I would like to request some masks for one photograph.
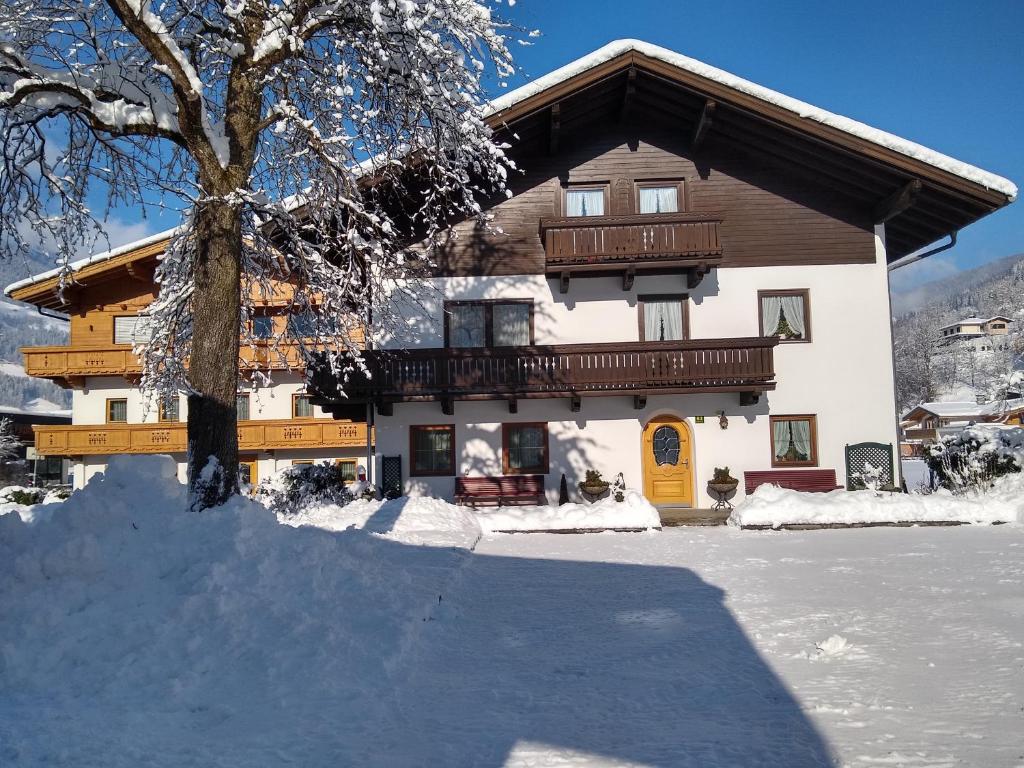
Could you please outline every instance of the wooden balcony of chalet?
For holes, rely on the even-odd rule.
[[[720,236],[721,216],[704,213],[664,213],[542,219],[540,225],[546,256],[546,274],[560,276],[560,291],[566,294],[571,277],[622,274],[624,291],[631,289],[636,274],[686,272],[688,289],[695,288],[706,273],[721,260],[723,251]]]
[[[131,345],[111,345],[101,347],[59,346],[24,347],[20,349],[23,357],[23,365],[27,375],[51,380],[63,387],[81,387],[88,376],[120,376],[130,380],[138,378],[141,374],[141,361],[133,354]],[[298,348],[293,345],[283,345],[278,353],[265,346],[248,347],[244,346],[240,349],[240,368],[255,366],[271,370],[302,369],[302,363]]]
[[[336,378],[324,367],[313,367],[310,390],[316,403],[340,413],[357,403],[375,402],[382,413],[389,413],[394,402],[440,401],[446,414],[452,412],[454,400],[507,400],[513,413],[518,399],[565,397],[571,399],[572,410],[579,410],[581,396],[633,396],[635,408],[643,407],[648,395],[721,392],[737,392],[743,404],[755,403],[760,393],[775,388],[773,354],[778,338],[752,337],[698,340],[489,348],[444,348],[366,351],[364,356],[370,376],[356,375],[345,384],[343,395]]]
[[[116,453],[146,454],[161,453],[183,453],[186,449],[186,422],[161,422],[140,424],[62,425],[35,425],[35,449],[43,456],[68,456],[101,455]],[[239,449],[255,451],[306,448],[365,448],[367,439],[366,423],[348,423],[326,419],[240,420],[237,428]]]

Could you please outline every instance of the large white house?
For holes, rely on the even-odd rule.
[[[511,177],[511,197],[485,205],[492,221],[453,224],[449,241],[433,250],[421,307],[406,309],[414,320],[400,337],[371,333],[366,359],[373,378],[338,382],[325,371],[313,370],[307,393],[295,372],[281,372],[274,387],[249,403],[250,419],[239,431],[264,419],[276,426],[241,442],[258,475],[299,459],[363,458],[367,426],[376,431],[371,477],[385,492],[454,497],[467,478],[504,478],[512,496],[538,488],[554,502],[564,475],[571,497],[589,469],[623,481],[662,507],[706,507],[716,500],[705,488],[715,469],[728,466],[740,483],[736,498],[765,478],[814,489],[845,484],[847,446],[868,443],[894,457],[897,445],[887,266],[1014,200],[1017,188],[1009,181],[904,140],[808,105],[654,45],[619,40],[492,102],[488,119],[522,172]],[[143,419],[141,403],[126,382],[138,367],[117,336],[117,317],[132,315],[150,299],[129,267],[161,247],[152,243],[106,255],[78,269],[80,304],[72,308],[72,349],[25,350],[27,371],[75,386],[74,425],[54,449],[74,458],[79,483],[115,453],[168,440],[155,408]],[[51,274],[7,288],[9,295],[45,307],[57,308]],[[373,425],[330,421],[309,408],[351,417],[368,403]],[[129,438],[116,437],[108,424],[113,414],[134,427]]]
[[[871,442],[893,457],[899,440],[894,391],[887,266],[1015,199],[1016,187],[1008,181],[889,134],[829,113],[656,46],[626,39],[615,42],[493,102],[490,119],[523,173],[512,178],[512,197],[490,205],[491,227],[468,221],[453,227],[451,242],[436,250],[423,312],[402,338],[375,337],[376,348],[366,353],[374,376],[342,385],[323,372],[313,374],[315,400],[342,411],[349,402],[375,402],[376,481],[390,491],[452,498],[467,477],[539,476],[548,499],[557,500],[563,474],[572,495],[589,469],[623,481],[660,506],[709,506],[715,499],[706,489],[716,467],[728,467],[741,482],[737,496],[766,477],[809,489],[846,484],[846,446]]]

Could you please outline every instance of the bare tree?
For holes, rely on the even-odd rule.
[[[41,238],[54,244],[64,260],[93,242],[99,221],[113,205],[178,207],[184,217],[155,273],[160,295],[150,309],[154,336],[143,346],[144,388],[164,394],[187,391],[189,486],[195,508],[218,504],[237,489],[236,402],[239,342],[254,344],[249,319],[276,283],[288,282],[290,313],[304,315],[302,353],[321,352],[338,375],[358,364],[357,329],[385,284],[414,292],[410,278],[425,258],[405,245],[413,240],[429,240],[455,215],[480,214],[478,196],[502,193],[509,164],[482,117],[486,77],[503,78],[512,73],[505,26],[478,0],[4,0],[0,29],[0,252],[9,256]],[[388,325],[386,303],[373,310],[375,327]]]
[[[10,418],[0,418],[0,461],[8,460],[16,457],[21,447],[21,443],[14,434],[12,424]]]

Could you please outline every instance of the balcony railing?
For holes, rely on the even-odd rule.
[[[131,377],[141,375],[141,364],[129,345],[111,345],[107,347],[87,348],[71,346],[21,347],[25,372],[30,376],[52,379],[65,387],[80,385],[82,377],[107,375]],[[242,367],[253,365],[271,369],[302,368],[301,359],[297,348],[293,346],[281,346],[281,354],[264,347],[242,347],[240,351],[240,363]]]
[[[344,389],[349,401],[397,402],[410,400],[481,399],[617,395],[647,395],[683,392],[758,392],[774,389],[773,347],[779,342],[776,338],[747,338],[494,348],[450,349],[423,349],[364,352],[371,377],[351,377]],[[344,402],[336,380],[323,368],[314,368],[312,389],[319,402],[332,403]]]
[[[42,456],[71,456],[128,453],[180,453],[186,450],[186,424],[182,422],[165,423],[84,425],[35,425],[35,448]],[[263,420],[243,421],[238,423],[239,450],[266,450],[304,448],[355,448],[366,447],[367,424],[326,420]]]
[[[542,220],[540,226],[545,246],[547,274],[562,274],[564,283],[570,276],[621,271],[625,273],[692,268],[706,270],[721,260],[723,250],[719,231],[721,218],[714,214],[700,213],[653,214],[563,218]]]

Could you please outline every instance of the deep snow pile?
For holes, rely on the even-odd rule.
[[[645,529],[661,527],[658,511],[640,494],[634,491],[627,491],[623,502],[617,502],[610,496],[593,504],[570,503],[557,506],[513,506],[476,509],[476,515],[484,532],[560,530],[616,529]]]
[[[187,513],[184,487],[175,480],[175,464],[165,456],[114,458],[106,472],[62,504],[47,505],[47,516],[26,523],[18,513],[0,517],[0,765],[267,765],[281,749],[303,765],[316,739],[337,732],[339,719],[372,730],[392,694],[389,678],[470,553],[463,549],[410,546],[357,530],[338,532],[284,525],[262,506],[242,498],[200,514]]]
[[[839,490],[826,493],[807,493],[785,489],[772,485],[761,485],[730,514],[729,523],[738,526],[765,526],[778,527],[785,524],[848,524],[914,522],[960,522],[969,523],[1024,522],[1024,475],[1016,474],[999,479],[988,492],[956,496],[942,489],[930,494],[892,494],[868,490],[852,491]]]
[[[403,497],[385,501],[358,499],[343,506],[318,504],[308,505],[295,514],[279,515],[280,522],[294,526],[310,526],[335,531],[360,529],[377,536],[410,544],[434,546],[455,546],[471,549],[481,537],[481,527],[470,510],[437,499]]]

